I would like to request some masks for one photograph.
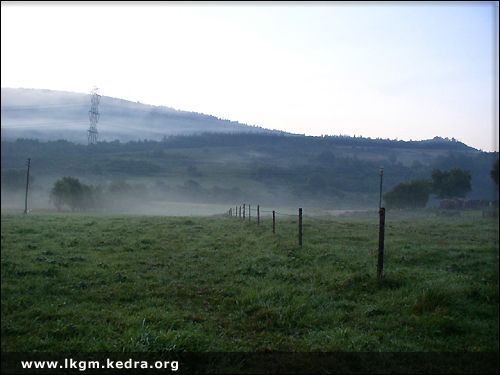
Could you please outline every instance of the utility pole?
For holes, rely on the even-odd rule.
[[[30,162],[31,159],[29,157],[27,160],[27,173],[26,184],[25,201],[25,205],[24,214],[27,214],[28,212],[27,204],[28,198],[29,180]]]

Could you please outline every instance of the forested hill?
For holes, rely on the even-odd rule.
[[[2,139],[33,138],[44,140],[56,140],[63,139],[78,143],[86,143],[89,123],[88,114],[90,107],[90,94],[85,94],[50,90],[11,88],[1,88],[1,111]],[[229,133],[240,132],[271,132],[269,130],[219,118],[209,115],[199,113],[176,110],[168,107],[148,105],[110,97],[102,96],[99,104],[100,118],[98,123],[99,139],[108,141],[119,140],[123,142],[142,139],[160,140],[165,136],[183,134],[194,134],[206,132],[225,132]]]
[[[129,184],[139,183],[162,199],[168,194],[189,195],[200,201],[234,202],[252,199],[261,203],[282,201],[340,206],[369,206],[378,201],[379,167],[384,167],[384,188],[386,192],[397,184],[419,178],[429,179],[434,168],[445,170],[459,168],[469,171],[472,176],[472,190],[467,197],[492,199],[497,192],[489,173],[498,154],[481,152],[456,141],[441,139],[409,142],[389,140],[343,137],[315,137],[266,134],[202,134],[194,136],[171,136],[162,141],[103,142],[90,146],[63,141],[44,142],[33,140],[2,141],[1,158],[2,172],[15,169],[24,171],[26,158],[31,157],[35,186],[48,189],[56,178],[67,176],[79,177],[89,183],[105,185],[113,181],[123,181]]]

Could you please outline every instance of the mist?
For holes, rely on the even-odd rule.
[[[262,210],[261,216],[266,217],[266,211],[274,210],[294,215],[299,207],[303,207],[308,215],[335,215],[346,210],[374,209],[376,205],[376,195],[371,196],[371,200],[359,200],[357,204],[340,200],[330,200],[328,206],[322,205],[313,196],[297,198],[291,189],[284,187],[269,187],[264,184],[254,183],[248,188],[238,185],[227,184],[222,180],[214,183],[198,181],[197,177],[155,178],[126,178],[116,177],[108,180],[98,176],[74,176],[84,185],[90,186],[95,190],[94,203],[82,208],[73,208],[66,203],[57,208],[51,193],[55,185],[63,176],[35,177],[35,181],[30,185],[28,195],[28,212],[45,212],[146,215],[177,216],[201,216],[222,215],[244,204],[252,206],[253,216],[258,204]],[[25,188],[20,186],[16,190],[2,189],[1,210],[6,211],[24,212]],[[191,174],[196,175],[196,169],[190,168]]]
[[[62,139],[83,144],[87,144],[88,114],[90,107],[90,98],[89,94],[37,89],[9,88],[2,88],[1,114],[2,132],[2,139],[14,140],[18,138],[35,138],[46,141]],[[160,140],[166,136],[184,134],[195,134],[203,132],[269,132],[265,129],[240,123],[235,121],[223,120],[214,116],[191,112],[182,111],[167,107],[149,105],[106,96],[102,96],[99,105],[100,118],[98,123],[99,141],[111,141],[118,140],[124,142],[142,139]]]
[[[329,136],[315,137],[277,132],[197,113],[159,107],[103,96],[99,105],[100,118],[97,125],[99,136],[97,144],[87,146],[89,95],[46,90],[2,88],[2,173],[13,172],[18,180],[7,190],[2,184],[2,209],[24,210],[24,184],[22,174],[26,158],[32,158],[32,174],[36,179],[30,187],[29,205],[32,210],[57,211],[50,194],[57,180],[66,176],[75,178],[95,191],[97,203],[78,208],[78,211],[156,215],[206,215],[223,214],[233,207],[246,204],[293,212],[300,206],[309,212],[328,213],[340,211],[377,208],[379,195],[379,168],[385,167],[384,188],[386,192],[398,184],[418,179],[428,179],[435,168],[444,169],[461,168],[472,173],[472,189],[468,197],[475,199],[495,199],[496,190],[489,173],[497,154],[482,152],[455,139],[437,137],[423,141],[406,141],[343,136]],[[70,207],[62,205],[60,211],[71,211]]]
[[[223,214],[236,205],[247,204],[294,212],[299,206],[310,212],[326,212],[355,209],[375,209],[379,204],[379,168],[384,167],[384,194],[400,183],[420,179],[429,179],[434,169],[449,170],[456,167],[471,172],[471,189],[468,198],[495,200],[497,192],[490,173],[498,154],[480,152],[454,140],[436,139],[425,142],[407,142],[344,137],[314,137],[243,133],[239,134],[206,133],[199,135],[169,137],[161,141],[111,142],[102,141],[90,146],[61,140],[44,142],[32,139],[2,140],[2,204],[2,208],[24,209],[25,171],[26,158],[31,157],[31,176],[35,181],[29,185],[33,209],[57,210],[50,200],[50,193],[56,182],[64,177],[73,177],[98,192],[94,199],[100,203],[79,208],[84,211],[163,215],[194,215]],[[70,210],[63,205],[60,210]],[[5,177],[10,173],[12,181]],[[436,204],[432,198],[428,204]]]

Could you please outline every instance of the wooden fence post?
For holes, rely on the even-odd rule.
[[[239,216],[241,219],[241,206],[239,206]]]
[[[273,223],[273,234],[275,234],[275,210],[272,211]]]
[[[383,277],[384,249],[385,222],[385,208],[381,207],[379,210],[379,240],[378,253],[377,274],[377,278],[380,279]]]
[[[260,205],[257,205],[257,224],[260,225]]]
[[[29,184],[29,180],[30,164],[31,158],[28,158],[26,163],[27,167],[26,187],[25,196],[25,205],[24,214],[28,214],[28,196]]]
[[[251,207],[249,203],[248,208],[248,213],[249,223],[251,220]]]
[[[245,204],[243,204],[243,219],[245,219]]]
[[[302,208],[299,208],[299,218],[298,222],[299,230],[299,246],[302,247]]]

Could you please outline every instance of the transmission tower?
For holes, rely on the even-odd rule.
[[[91,108],[89,111],[89,115],[90,125],[88,131],[88,144],[97,144],[98,133],[96,125],[99,119],[99,114],[98,107],[101,97],[98,93],[98,88],[95,86],[91,93]]]

